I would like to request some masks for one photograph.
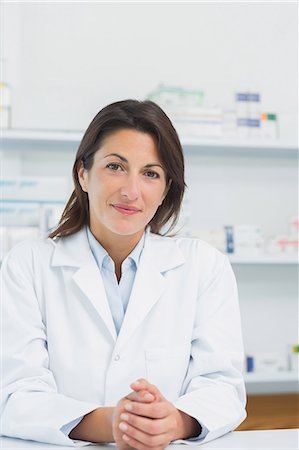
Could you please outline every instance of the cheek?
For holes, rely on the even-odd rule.
[[[157,209],[162,203],[164,199],[164,195],[165,191],[163,188],[155,190],[155,192],[152,188],[147,191],[147,199],[149,203],[152,207],[153,209]]]
[[[108,194],[110,189],[109,184],[103,177],[100,177],[90,180],[89,187],[89,195],[93,197],[94,198],[99,198],[104,197]]]

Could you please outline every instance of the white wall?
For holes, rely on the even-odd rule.
[[[157,2],[106,3],[78,2],[34,2],[2,3],[3,55],[6,60],[4,74],[11,84],[13,109],[12,122],[13,127],[57,129],[84,129],[95,114],[101,107],[113,101],[131,97],[143,99],[159,82],[203,89],[206,93],[206,105],[228,106],[232,104],[234,91],[245,89],[257,90],[262,93],[262,102],[266,110],[278,112],[281,123],[281,136],[285,138],[297,136],[297,37],[297,2],[212,2]]]

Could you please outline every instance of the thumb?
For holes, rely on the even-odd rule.
[[[136,392],[140,392],[138,391],[144,390],[148,391],[150,394],[154,395],[155,399],[160,401],[165,399],[164,398],[158,388],[154,385],[150,383],[145,379],[141,378],[136,381],[129,386]]]
[[[141,390],[137,391],[134,391],[127,395],[126,398],[127,399],[133,401],[146,403],[150,403],[154,401],[155,400],[155,396],[147,390]]]

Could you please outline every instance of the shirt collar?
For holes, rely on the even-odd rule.
[[[106,256],[110,258],[109,254],[107,252],[101,244],[99,243],[91,232],[89,227],[86,225],[87,236],[90,248],[100,270],[103,266],[103,263]],[[145,239],[145,233],[143,233],[142,237],[132,251],[128,256],[125,261],[130,258],[135,264],[137,269],[139,262],[144,245]]]

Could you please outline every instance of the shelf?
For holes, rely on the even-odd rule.
[[[267,139],[261,139],[259,140],[250,138],[246,139],[235,138],[227,139],[223,138],[215,139],[203,139],[199,140],[191,139],[182,139],[182,143],[186,156],[195,156],[199,154],[203,156],[223,156],[223,154],[231,156],[258,157],[298,158],[298,144],[294,141],[283,141]]]
[[[298,255],[294,254],[295,255],[291,255],[263,255],[252,257],[242,257],[234,255],[228,255],[231,264],[240,265],[289,265],[298,264],[299,260],[298,259]]]
[[[52,141],[61,142],[65,141],[78,142],[82,139],[84,131],[50,130],[40,130],[18,129],[7,129],[2,131],[2,137],[4,140],[29,141]]]
[[[294,141],[282,141],[267,139],[260,140],[252,139],[243,140],[237,138],[201,139],[194,139],[182,138],[181,141],[187,156],[199,154],[205,155],[229,153],[237,155],[266,156],[270,155],[288,157],[294,157],[298,156],[298,144]],[[56,149],[75,150],[83,137],[84,131],[33,130],[25,129],[6,129],[1,131],[1,139],[3,143],[3,148],[6,149],[20,147],[25,148]]]
[[[15,129],[7,129],[1,131],[2,148],[6,150],[9,149],[28,149],[35,150],[33,149],[44,150],[70,150],[75,151],[77,148],[83,136],[84,132],[82,131],[65,131],[43,130]]]
[[[247,394],[252,395],[250,394],[257,395],[264,394],[293,393],[299,391],[299,384],[298,373],[295,371],[280,371],[282,372],[258,373],[245,373],[244,377],[245,381],[246,389]]]
[[[299,381],[298,374],[296,371],[280,371],[278,372],[268,372],[270,373],[264,372],[260,372],[245,373],[244,377],[246,385],[247,384],[256,383],[287,382],[297,382]]]
[[[197,145],[201,146],[210,147],[221,147],[225,149],[232,148],[237,149],[246,148],[250,149],[257,148],[266,150],[279,149],[291,149],[298,150],[298,143],[295,141],[283,141],[271,139],[259,139],[253,138],[241,139],[237,137],[235,138],[201,139],[200,140],[194,139],[183,139],[184,145],[187,147],[196,147]]]
[[[66,200],[50,199],[1,199],[0,197],[0,203],[7,204],[33,204],[37,205],[44,204],[53,204],[66,205],[67,201],[67,198]]]

